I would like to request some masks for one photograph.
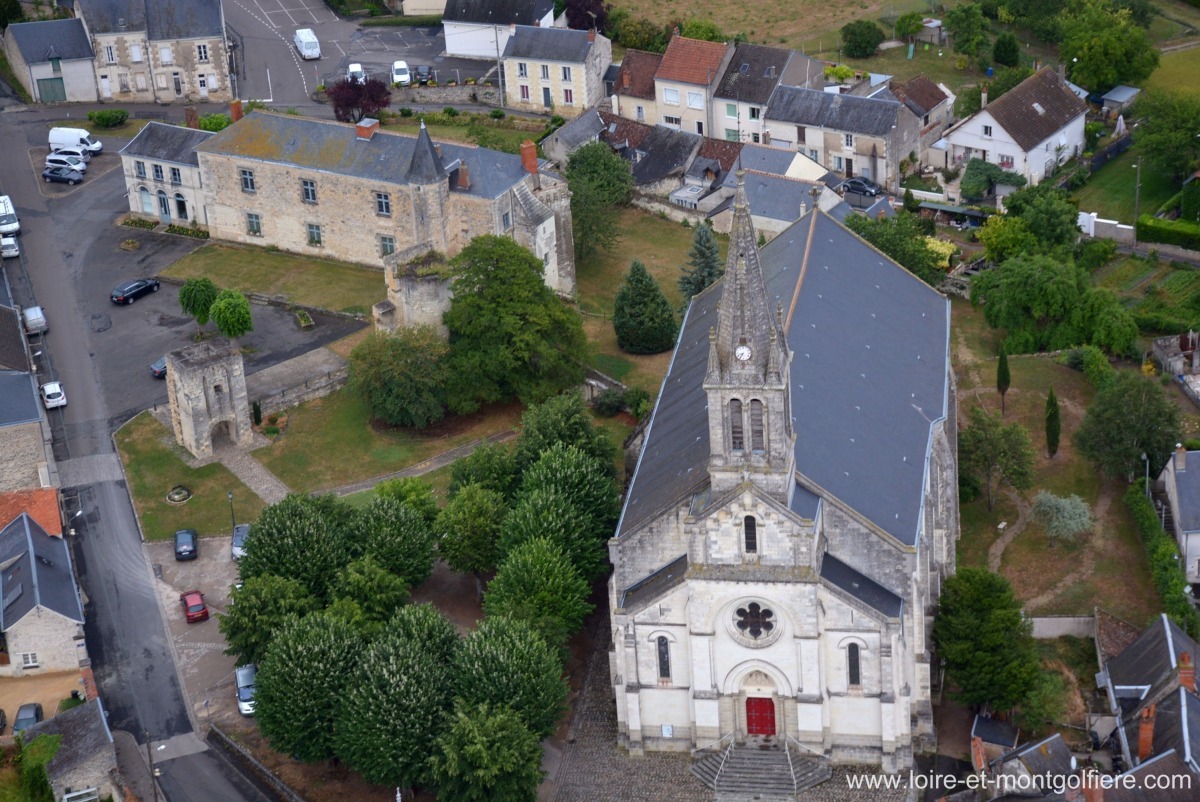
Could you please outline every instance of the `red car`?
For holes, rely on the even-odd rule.
[[[198,590],[190,590],[180,594],[180,601],[185,613],[187,623],[201,622],[209,619],[209,612],[202,593]]]

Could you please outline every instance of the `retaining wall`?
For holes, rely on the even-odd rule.
[[[225,734],[217,725],[211,725],[206,739],[208,743],[233,763],[244,773],[256,780],[255,786],[280,802],[306,802],[305,798],[298,794],[252,755],[249,751]]]
[[[275,414],[301,403],[326,396],[345,386],[348,376],[348,368],[341,369],[306,379],[302,384],[289,388],[285,388],[266,396],[253,398],[259,403],[263,417]]]
[[[1039,639],[1052,639],[1065,636],[1088,638],[1093,637],[1095,632],[1095,625],[1094,616],[1040,616],[1030,618],[1033,626],[1033,637]]]

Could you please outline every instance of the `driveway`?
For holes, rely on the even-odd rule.
[[[36,702],[41,704],[45,719],[51,718],[56,714],[59,702],[71,696],[72,691],[77,691],[83,696],[84,688],[80,672],[77,668],[72,671],[50,672],[0,678],[0,708],[6,715],[6,723],[0,734],[11,735],[11,730],[18,708],[23,704]]]

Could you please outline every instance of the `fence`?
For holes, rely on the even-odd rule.
[[[1128,132],[1119,139],[1114,141],[1095,153],[1089,161],[1089,169],[1094,172],[1109,162],[1124,153],[1132,144],[1132,132]]]
[[[1080,211],[1077,218],[1077,224],[1086,236],[1111,239],[1121,244],[1133,244],[1135,239],[1133,226],[1121,224],[1117,221],[1100,218],[1097,213]]]

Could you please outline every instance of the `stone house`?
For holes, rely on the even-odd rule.
[[[686,751],[728,741],[776,756],[787,773],[783,752],[795,742],[833,762],[871,764],[893,773],[911,766],[914,752],[932,744],[931,621],[943,580],[954,571],[958,535],[955,380],[949,355],[949,301],[820,211],[813,211],[759,250],[744,186],[737,186],[725,278],[691,301],[608,549],[614,569],[608,585],[613,643],[609,661],[620,743],[635,754],[650,750]]]
[[[656,90],[654,78],[664,57],[660,54],[631,49],[627,50],[620,65],[613,87],[612,104],[613,113],[636,122],[653,124],[659,120]]]
[[[655,122],[671,128],[696,133],[702,136],[713,134],[714,129],[713,94],[733,54],[733,47],[728,44],[689,39],[676,35],[670,41],[654,78],[659,117]]]
[[[79,19],[64,19],[17,23],[8,26],[4,34],[4,48],[13,73],[36,103],[64,102],[93,102],[97,100],[97,87],[94,66],[94,55],[88,35]]]
[[[515,26],[554,27],[554,0],[446,0],[442,22],[446,51],[446,55],[493,60],[498,66]]]
[[[915,151],[919,164],[932,164],[937,167],[945,167],[945,150],[937,150],[930,154],[930,149],[938,142],[951,123],[956,96],[945,86],[934,82],[922,74],[902,83],[891,81],[890,88],[892,94],[920,119],[921,126]]]
[[[604,99],[604,75],[612,61],[611,41],[597,32],[527,26],[513,26],[503,57],[505,95],[507,106],[519,110],[557,114],[572,119]]]
[[[548,287],[569,297],[576,291],[568,188],[562,178],[542,170],[532,145],[519,156],[472,146],[432,142],[423,125],[417,138],[381,131],[377,121],[366,119],[356,125],[256,111],[196,146],[206,218],[213,238],[376,266],[405,262],[433,251],[451,258],[474,238],[486,234],[511,236],[542,260]]]
[[[210,132],[151,121],[120,152],[130,211],[169,224],[189,225],[193,220],[202,226],[208,223],[198,159],[195,148],[214,135]]]
[[[31,727],[22,735],[27,742],[41,735],[55,735],[61,738],[58,748],[46,767],[48,778],[56,799],[63,799],[66,793],[94,790],[98,799],[119,798],[119,789],[116,783],[117,763],[113,739],[107,723],[106,713],[98,697]]]
[[[155,0],[77,0],[76,9],[90,36],[95,54],[95,71],[100,99],[129,103],[191,101],[227,101],[235,95],[229,72],[229,53],[221,0],[176,0],[166,3]]]
[[[0,616],[0,629],[3,633],[8,664],[0,664],[0,676],[15,676],[56,671],[77,670],[87,655],[83,632],[83,611],[73,573],[69,548],[61,536],[52,536],[27,514],[23,513],[0,530],[0,593],[6,602]]]
[[[892,188],[899,180],[899,162],[917,147],[921,127],[919,118],[884,87],[878,87],[869,97],[779,85],[772,94],[766,112],[765,134],[769,136],[768,145],[803,152],[830,171],[846,177],[860,176]]]
[[[766,108],[772,92],[779,84],[820,89],[824,86],[824,65],[794,50],[747,43],[738,43],[714,93],[715,117],[711,136],[749,143],[762,143]]]
[[[1083,152],[1085,118],[1088,107],[1066,84],[1065,80],[1051,67],[1039,71],[991,103],[984,100],[981,110],[951,127],[945,135],[950,147],[950,160],[961,166],[975,157],[1024,176],[1030,185],[1036,184],[1062,164]]]

